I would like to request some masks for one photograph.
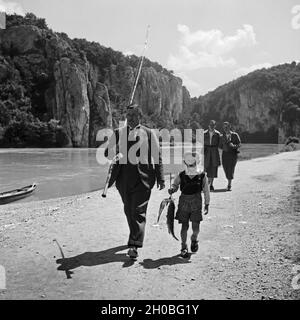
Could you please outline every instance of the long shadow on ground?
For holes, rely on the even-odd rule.
[[[56,263],[61,265],[56,270],[64,271],[68,271],[73,270],[82,266],[88,266],[88,267],[101,265],[104,264],[116,262],[123,262],[123,267],[129,267],[133,265],[134,261],[130,259],[125,253],[116,253],[127,249],[127,246],[119,246],[117,247],[97,252],[87,252],[73,257],[65,258],[60,259],[56,260]]]
[[[221,193],[229,191],[226,189],[228,188],[224,188],[222,189],[216,189],[213,191],[211,192],[214,193]]]
[[[189,258],[185,259],[181,257],[179,256],[181,255],[176,255],[176,256],[161,258],[156,260],[148,259],[144,259],[143,262],[140,262],[140,266],[141,265],[146,269],[154,269],[158,268],[162,266],[169,266],[179,264],[187,264],[192,262],[188,259],[190,259],[191,255],[189,255]]]

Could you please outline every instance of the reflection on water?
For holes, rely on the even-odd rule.
[[[78,194],[100,189],[103,185],[102,180],[106,176],[108,165],[99,165],[96,159],[96,149],[4,149],[0,149],[0,164],[1,168],[0,175],[0,192],[28,185],[34,182],[38,183],[38,188],[34,194],[23,201],[41,200]]]
[[[61,197],[73,195],[101,189],[104,185],[108,169],[108,165],[100,165],[97,161],[96,157],[97,149],[0,149],[0,192],[6,191],[28,185],[35,182],[39,185],[36,191],[32,196],[20,201],[30,201]],[[269,155],[279,151],[278,145],[255,145],[243,145],[241,152],[241,158],[251,158]],[[181,171],[181,165],[165,165],[165,173]]]

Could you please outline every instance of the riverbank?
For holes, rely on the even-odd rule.
[[[232,192],[221,192],[226,183],[222,169],[214,186],[220,191],[211,194],[210,212],[201,225],[200,248],[198,253],[185,260],[178,257],[180,243],[171,238],[167,231],[164,216],[159,226],[155,226],[160,201],[167,196],[167,191],[153,191],[149,206],[145,245],[137,262],[133,263],[126,255],[126,246],[128,229],[125,217],[122,212],[122,203],[115,189],[110,189],[107,199],[101,199],[101,192],[97,192],[64,198],[26,203],[17,203],[0,207],[0,264],[6,268],[7,290],[0,291],[0,299],[300,299],[300,292],[292,288],[293,268],[300,265],[299,237],[300,223],[299,215],[300,205],[299,195],[300,187],[299,157],[300,150],[268,157],[239,162]],[[62,258],[54,238],[60,245],[66,258],[58,265],[56,260]],[[179,226],[175,224],[175,234],[179,235]]]
[[[104,187],[108,169],[108,164],[102,165],[98,163],[97,156],[101,155],[104,150],[92,149],[0,149],[0,165],[1,169],[0,180],[0,193],[29,185],[35,182],[38,186],[37,190],[32,196],[21,201],[21,203],[76,195],[98,190]],[[240,160],[250,159],[267,156],[272,154],[277,153],[281,150],[281,145],[259,144],[243,144],[239,158]],[[177,172],[182,169],[181,165],[170,164],[169,154],[165,153],[164,160],[165,166],[165,174]],[[178,163],[182,163],[182,159],[177,159]]]

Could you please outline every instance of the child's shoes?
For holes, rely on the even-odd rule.
[[[195,253],[197,252],[199,248],[198,241],[193,241],[192,239],[191,246],[191,250],[194,254]]]
[[[129,248],[128,252],[128,256],[132,259],[134,260],[138,258],[138,252],[136,248]]]
[[[181,248],[181,252],[180,256],[183,258],[188,258],[189,256],[188,249],[187,248],[183,248],[182,250]]]

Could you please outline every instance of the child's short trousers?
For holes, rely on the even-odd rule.
[[[200,223],[203,219],[202,214],[202,200],[201,193],[197,193],[192,195],[187,195],[181,194],[179,198],[178,208],[175,219],[180,223],[196,222]]]

